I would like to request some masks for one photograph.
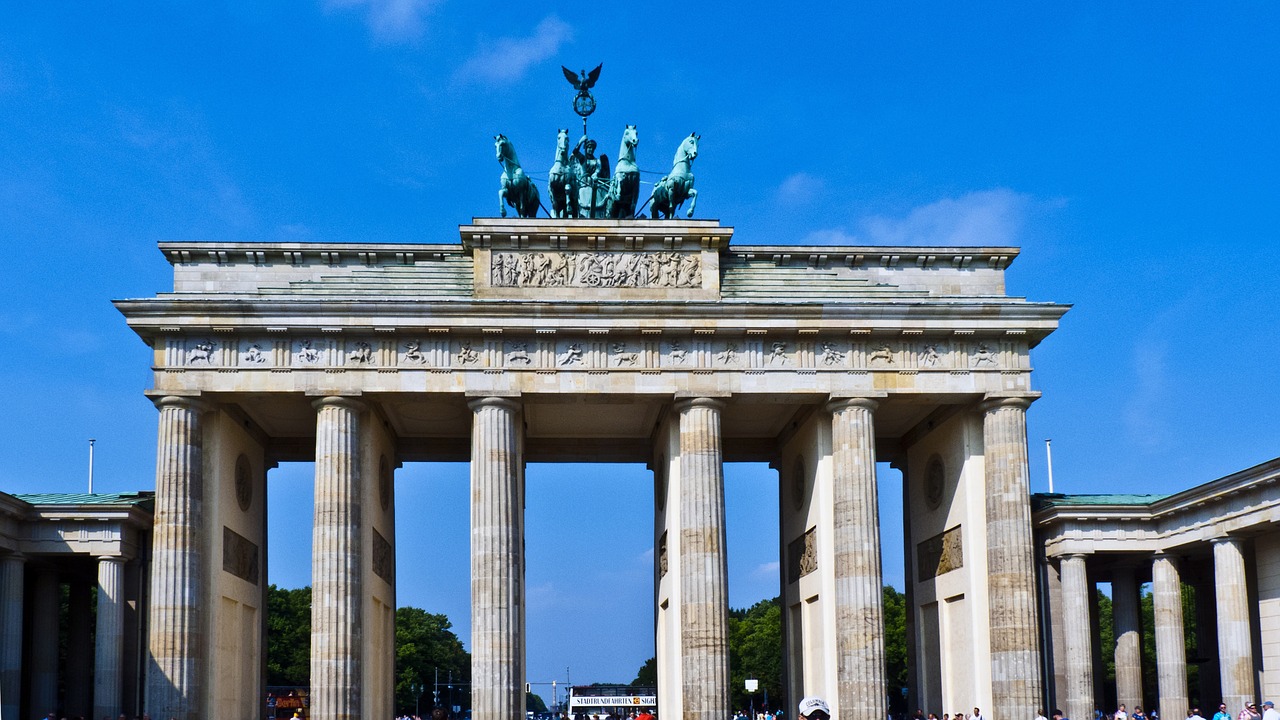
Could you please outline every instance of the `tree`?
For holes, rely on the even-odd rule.
[[[908,684],[906,614],[906,596],[887,584],[883,589],[884,639],[888,697],[890,710],[896,714],[905,714],[907,710],[904,689]]]
[[[396,707],[402,712],[412,712],[418,699],[413,688],[414,683],[420,683],[426,688],[422,705],[430,707],[436,677],[441,679],[439,704],[446,705],[449,701],[444,684],[451,671],[453,686],[469,687],[470,657],[455,634],[451,630],[452,626],[446,615],[429,613],[419,608],[403,607],[396,610],[396,680],[395,689]],[[469,708],[469,692],[455,692],[453,703]]]
[[[548,711],[544,701],[540,696],[531,692],[526,692],[526,711],[540,714]]]
[[[657,683],[656,657],[651,657],[644,662],[637,672],[637,676],[631,683],[632,686],[648,687],[656,687]]]
[[[311,614],[311,588],[283,589],[273,584],[268,586],[267,609],[267,685],[308,687],[310,680]]]
[[[760,696],[755,703],[756,707],[762,707],[766,697],[771,707],[785,706],[786,700],[783,685],[783,653],[781,627],[781,599],[762,600],[746,610],[729,610],[729,643],[731,708],[748,708],[752,701],[745,689],[745,680],[751,678],[758,679]]]

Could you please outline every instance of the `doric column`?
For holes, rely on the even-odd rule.
[[[41,716],[58,710],[58,643],[52,639],[59,637],[58,611],[60,604],[58,575],[55,567],[42,565],[34,571],[32,602],[32,627],[30,689],[30,706],[33,714]]]
[[[92,596],[89,578],[82,573],[75,573],[70,577],[68,591],[67,652],[65,657],[63,712],[67,717],[86,717],[91,710],[92,676],[92,654],[87,650],[92,646],[93,638],[91,600]]]
[[[19,720],[19,702],[21,687],[23,632],[24,569],[25,557],[17,553],[0,556],[0,720]]]
[[[166,396],[156,402],[160,410],[150,592],[149,649],[150,658],[145,705],[153,717],[198,720],[201,716],[205,670],[206,638],[202,615],[207,609],[202,596],[206,560],[203,551],[204,534],[202,432],[201,417],[205,406],[190,398]]]
[[[1112,580],[1112,594],[1115,641],[1115,667],[1118,702],[1131,709],[1143,703],[1142,680],[1141,632],[1139,617],[1139,596],[1134,574],[1135,570],[1131,565],[1117,565],[1113,571]]]
[[[992,398],[982,405],[983,413],[986,514],[992,692],[994,706],[990,716],[1000,720],[1033,717],[1042,703],[1034,560],[1031,529],[1029,475],[1026,438],[1025,412],[1033,397]]]
[[[312,403],[317,411],[312,576],[311,716],[317,720],[359,720],[361,713],[361,601],[363,594],[361,570],[360,417],[364,407],[359,401],[340,397],[326,397]]]
[[[1172,718],[1185,718],[1188,710],[1186,659],[1180,576],[1176,557],[1164,552],[1158,552],[1153,561],[1153,578],[1152,593],[1153,597],[1159,706],[1162,716]]]
[[[721,435],[721,414],[723,403],[715,399],[697,398],[678,402],[681,487],[680,506],[681,536],[680,547],[681,627],[683,720],[722,720],[730,715],[727,599],[727,569],[725,515]]]
[[[98,592],[96,626],[93,709],[92,718],[115,717],[123,711],[121,696],[123,664],[124,586],[124,562],[121,557],[105,556],[98,559]]]
[[[489,396],[469,402],[473,417],[471,464],[472,704],[476,720],[503,720],[525,716],[524,546],[523,542],[524,476],[521,406],[516,400]]]
[[[1254,698],[1255,690],[1249,603],[1247,592],[1245,563],[1241,538],[1223,537],[1213,539],[1214,571],[1214,582],[1216,598],[1218,649],[1220,668],[1222,699],[1233,711]]]
[[[886,679],[883,628],[883,599],[873,417],[876,401],[866,398],[834,400],[827,408],[832,413],[833,529],[837,666],[838,706],[835,713],[843,717],[883,718],[887,716]]]
[[[1065,635],[1066,677],[1065,705],[1068,716],[1074,718],[1091,718],[1094,705],[1092,632],[1090,616],[1090,606],[1094,596],[1088,578],[1086,556],[1075,554],[1061,558],[1060,569],[1063,598],[1063,615]]]

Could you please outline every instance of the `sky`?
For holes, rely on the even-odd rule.
[[[1272,3],[682,3],[677,5],[497,3],[444,0],[297,0],[275,3],[0,3],[0,370],[10,399],[0,424],[0,491],[82,492],[90,437],[96,439],[95,490],[110,492],[154,489],[156,410],[141,394],[151,384],[148,352],[109,301],[151,296],[172,286],[171,268],[155,247],[161,240],[457,242],[457,225],[498,211],[493,135],[505,133],[534,178],[545,176],[558,127],[580,128],[560,65],[586,70],[603,61],[591,131],[611,158],[626,123],[638,125],[641,170],[664,172],[681,137],[699,132],[697,216],[735,227],[735,244],[1017,245],[1023,252],[1007,273],[1009,294],[1074,305],[1058,330],[1033,351],[1034,385],[1045,394],[1027,414],[1033,491],[1047,490],[1043,440],[1052,437],[1056,491],[1167,494],[1280,455],[1276,277],[1280,264],[1280,7]],[[640,466],[531,466],[528,472],[529,680],[628,681],[652,651],[651,477]],[[469,641],[466,465],[415,463],[397,473],[399,603],[448,614],[463,641]],[[776,476],[765,466],[727,468],[731,605],[740,608],[777,594]],[[309,584],[310,465],[292,463],[270,472],[269,579],[288,588]],[[902,545],[893,522],[884,522],[885,581],[902,586]],[[899,479],[886,468],[880,479],[883,517],[900,513]]]

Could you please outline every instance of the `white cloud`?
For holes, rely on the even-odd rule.
[[[760,564],[751,571],[751,578],[759,580],[775,580],[779,577],[780,565],[779,561],[773,561]]]
[[[776,198],[779,203],[790,205],[812,203],[825,188],[825,182],[820,178],[805,172],[797,172],[784,179],[777,189]]]
[[[573,28],[553,15],[544,19],[537,25],[532,34],[526,37],[500,38],[488,42],[474,55],[464,62],[457,72],[457,79],[468,81],[507,84],[520,80],[528,69],[536,64],[554,56],[562,45],[573,39]]]
[[[948,246],[1017,245],[1022,241],[1026,225],[1037,215],[1064,206],[1062,200],[1044,200],[1006,188],[995,188],[942,199],[915,208],[900,216],[874,215],[862,218],[855,223],[856,231],[841,227],[818,230],[810,233],[801,241],[805,244],[852,244],[918,246],[927,245]]]
[[[375,36],[385,40],[404,40],[418,37],[423,31],[425,18],[440,4],[440,0],[325,0],[325,6],[328,10],[355,8],[364,10],[367,14],[366,21]]]
[[[1169,349],[1166,341],[1145,339],[1139,342],[1133,353],[1133,371],[1135,380],[1124,406],[1123,415],[1126,428],[1133,443],[1147,450],[1153,450],[1164,444],[1168,429],[1163,412],[1169,385],[1167,375]]]

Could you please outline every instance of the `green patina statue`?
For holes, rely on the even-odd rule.
[[[500,177],[499,204],[501,217],[507,216],[506,206],[512,206],[520,218],[531,218],[536,216],[540,201],[537,187],[522,170],[513,145],[506,136],[500,134],[495,136],[495,146],[497,159],[503,167],[503,172]]]
[[[694,178],[691,168],[693,161],[697,157],[699,136],[692,132],[680,145],[675,154],[671,172],[656,183],[652,195],[652,218],[657,219],[661,216],[668,219],[672,218],[687,198],[690,202],[686,217],[692,217],[696,205],[697,191],[693,188]]]

